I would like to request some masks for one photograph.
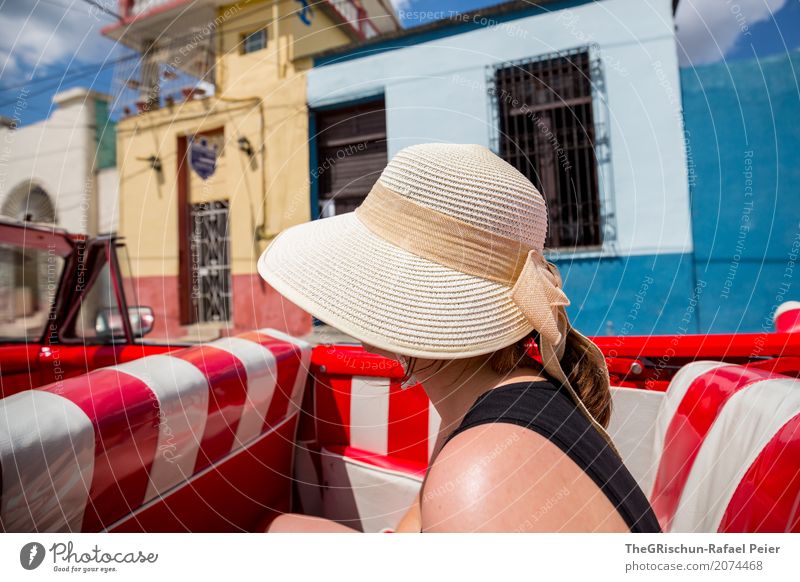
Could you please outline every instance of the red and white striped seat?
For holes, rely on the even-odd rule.
[[[776,332],[781,333],[795,333],[800,332],[800,302],[796,301],[786,301],[777,308],[773,317]]]
[[[310,357],[310,345],[273,330],[262,330],[98,370],[0,400],[0,528],[5,531],[216,531],[257,529],[266,512],[289,510],[291,485],[290,477],[295,433]]]
[[[356,376],[326,372],[315,372],[314,392],[314,434],[299,443],[295,470],[300,492],[301,508],[304,513],[324,516],[363,531],[374,532],[395,527],[418,491],[438,434],[440,419],[420,385],[404,390],[400,388],[398,374],[384,368],[376,371],[374,376]],[[375,356],[364,355],[365,363]]]
[[[658,462],[649,498],[665,531],[692,532],[777,532],[800,531],[800,380],[747,367],[714,362],[695,362],[681,369],[670,384],[656,421],[653,458]]]
[[[700,361],[682,368],[665,393],[632,388],[611,388],[614,405],[609,431],[629,469],[651,501],[665,531],[798,531],[800,522],[800,380],[742,366]],[[378,531],[395,525],[418,489],[440,422],[420,386],[403,391],[398,387],[396,374],[386,373],[384,377],[347,375],[346,371],[316,374],[314,396],[315,432],[298,451],[297,472],[301,488],[302,509],[307,513],[329,517],[366,531]]]

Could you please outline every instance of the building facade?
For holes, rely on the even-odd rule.
[[[689,159],[696,279],[704,283],[697,307],[701,330],[705,332],[768,332],[773,330],[773,314],[784,301],[797,300],[800,253],[800,136],[796,122],[800,117],[800,104],[795,73],[800,67],[800,51],[764,58],[718,63],[680,71]]]
[[[73,88],[53,96],[53,111],[47,119],[21,127],[16,119],[6,118],[0,119],[0,143],[3,147],[2,168],[0,175],[0,215],[20,220],[53,224],[71,232],[93,235],[116,231],[118,211],[118,176],[116,168],[115,125],[109,118],[109,97],[83,88]]]
[[[138,51],[141,56],[117,75],[122,102],[129,97],[118,128],[120,180],[120,231],[128,244],[139,303],[153,307],[157,316],[152,338],[201,339],[265,326],[281,328],[299,336],[311,330],[310,316],[282,300],[256,273],[256,260],[270,239],[286,227],[309,220],[308,139],[309,134],[305,75],[315,52],[359,41],[399,26],[388,2],[342,2],[250,1],[231,4],[216,2],[134,2],[124,6],[126,19],[104,31]]]
[[[489,147],[519,169],[539,187],[548,201],[550,229],[548,257],[559,265],[572,305],[568,308],[575,324],[588,334],[696,333],[699,329],[695,308],[698,285],[694,273],[691,211],[683,128],[680,80],[671,0],[606,0],[602,2],[512,2],[317,56],[307,79],[312,139],[310,147],[313,215],[327,216],[351,210],[363,199],[388,159],[404,146],[433,141],[480,144]]]

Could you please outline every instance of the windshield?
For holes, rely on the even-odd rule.
[[[0,342],[21,342],[38,341],[44,334],[48,321],[49,314],[58,291],[64,264],[63,258],[58,255],[55,248],[44,250],[25,248],[6,243],[0,243]]]

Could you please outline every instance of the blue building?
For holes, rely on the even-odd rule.
[[[736,283],[729,285],[722,309],[719,289],[729,270],[728,255],[735,256],[738,225],[742,206],[741,189],[734,205],[722,178],[709,189],[712,172],[705,168],[731,140],[743,137],[727,122],[725,140],[714,145],[714,116],[721,114],[715,106],[698,102],[705,82],[716,76],[711,70],[679,71],[671,0],[609,0],[590,2],[572,0],[530,3],[516,1],[385,36],[368,43],[322,54],[308,74],[312,196],[312,214],[321,217],[349,211],[359,205],[391,155],[411,144],[434,141],[482,144],[492,149],[527,175],[545,195],[550,211],[549,257],[560,266],[569,297],[571,318],[585,333],[628,335],[745,330],[758,325],[770,315],[766,297],[752,312],[742,280],[752,278],[750,263],[741,258]],[[786,250],[785,224],[779,241],[773,236],[769,243],[778,257]],[[722,157],[721,175],[728,176],[735,161]],[[720,107],[731,98],[720,88]],[[739,151],[739,168],[747,163]],[[752,258],[762,252],[751,246]],[[713,234],[708,224],[719,224]]]
[[[706,283],[698,304],[699,327],[704,331],[715,332],[747,331],[752,332],[771,331],[773,311],[784,301],[800,298],[800,101],[800,51],[779,56],[715,64],[681,71],[692,213],[696,279]]]

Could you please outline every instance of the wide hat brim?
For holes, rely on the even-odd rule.
[[[486,354],[511,345],[531,332],[533,327],[511,298],[511,287],[449,268],[393,245],[372,232],[352,212],[291,227],[275,238],[259,258],[257,271],[274,289],[290,301],[322,321],[363,342],[384,350],[411,357],[438,359],[456,359]]]

